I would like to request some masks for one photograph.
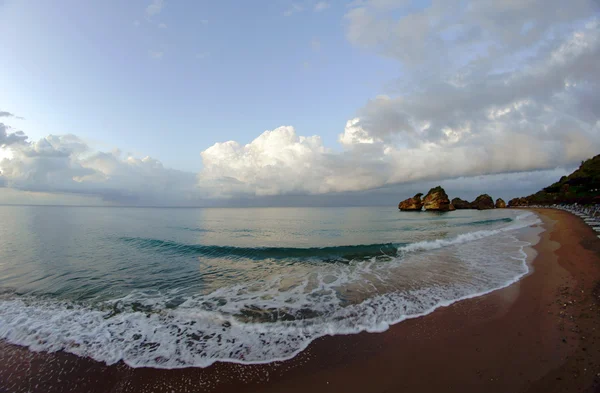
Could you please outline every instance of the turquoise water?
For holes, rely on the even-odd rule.
[[[449,213],[403,212],[387,207],[327,208],[183,209],[0,206],[0,338],[38,350],[64,350],[111,364],[123,360],[130,365],[169,368],[210,365],[216,360],[251,363],[290,358],[320,335],[384,331],[390,324],[429,312],[442,305],[508,285],[528,272],[519,231],[540,222],[534,214],[515,210],[457,211]]]

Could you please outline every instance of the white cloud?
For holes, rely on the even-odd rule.
[[[195,58],[200,60],[209,58],[210,57],[210,53],[208,52],[200,52],[202,53],[197,53],[195,56]]]
[[[152,2],[147,6],[145,11],[147,16],[150,17],[157,15],[161,13],[163,8],[164,8],[164,0],[152,0]]]
[[[245,147],[232,141],[222,144],[216,144],[202,153],[204,168],[199,177],[203,189],[221,196],[241,195],[314,194],[363,190],[409,182],[446,179],[459,177],[542,170],[573,165],[600,152],[600,110],[594,105],[585,105],[592,92],[599,88],[600,76],[595,70],[600,60],[600,30],[596,19],[568,34],[548,42],[529,56],[527,65],[516,71],[490,73],[493,68],[473,70],[459,68],[456,75],[438,77],[399,96],[378,96],[359,110],[357,118],[349,120],[338,140],[345,149],[341,154],[327,150],[316,137],[306,138],[297,135],[292,127],[284,127],[265,133]]]
[[[159,23],[158,26],[158,28],[162,29],[166,29],[167,27],[168,26],[164,23]]]
[[[320,12],[330,7],[331,6],[329,2],[322,1],[315,4],[314,9],[315,12]]]
[[[73,135],[52,135],[35,142],[10,145],[10,155],[5,154],[0,164],[0,179],[6,187],[18,190],[42,192],[65,193],[101,196],[104,200],[122,203],[162,204],[190,202],[198,198],[194,174],[166,168],[158,161],[150,157],[139,158],[123,154],[118,150],[108,153],[94,151],[84,141]]]
[[[306,169],[317,167],[327,151],[318,136],[304,137],[296,135],[294,127],[278,127],[272,131],[266,131],[245,147],[234,141],[215,144],[201,153],[204,168],[199,177],[201,187],[208,193],[218,196],[226,196],[234,194],[275,195],[309,188],[313,191],[312,187],[319,187],[323,174],[318,172],[314,172]]]
[[[353,145],[362,144],[371,144],[375,143],[375,139],[368,134],[359,124],[360,120],[359,118],[355,118],[348,121],[343,134],[340,134],[338,139],[341,144],[349,147]]]

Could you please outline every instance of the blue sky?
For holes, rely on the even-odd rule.
[[[281,204],[287,200],[333,204],[368,200],[387,204],[434,184],[446,184],[459,196],[476,194],[478,185],[492,186],[500,179],[511,183],[501,197],[524,195],[547,185],[585,159],[600,153],[600,102],[595,94],[600,86],[600,9],[594,0],[533,0],[525,2],[450,0],[350,0],[346,1],[280,0],[247,2],[151,0],[86,2],[71,0],[44,1],[0,0],[0,203],[28,200],[73,203],[74,197],[95,203],[174,205],[201,205],[244,200]]]
[[[0,12],[0,36],[6,37],[0,90],[3,96],[2,107],[28,119],[20,124],[31,137],[40,138],[48,134],[76,134],[103,149],[115,147],[160,158],[164,164],[182,170],[198,171],[201,167],[200,151],[219,141],[232,140],[248,143],[263,131],[283,125],[292,125],[304,135],[322,135],[325,144],[333,147],[346,122],[369,97],[385,92],[385,83],[397,76],[399,65],[393,60],[365,54],[363,49],[353,47],[345,40],[343,25],[344,4],[335,4],[317,13],[309,2],[304,11],[285,16],[294,4],[284,1],[165,2],[161,10],[153,15],[145,13],[150,1],[101,1],[91,7],[86,2],[61,0],[56,2],[5,1]]]

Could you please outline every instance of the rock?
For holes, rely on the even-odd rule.
[[[506,204],[504,200],[500,198],[499,197],[496,201],[495,206],[497,208],[506,208]]]
[[[462,209],[473,209],[471,203],[465,200],[463,200],[460,198],[454,198],[451,202],[451,203],[454,207],[454,208],[459,210]]]
[[[455,211],[456,209],[452,203],[450,203],[449,207],[449,211]]]
[[[494,202],[492,198],[487,194],[483,194],[479,196],[472,203],[473,207],[479,210],[493,209],[494,207]]]
[[[423,205],[425,210],[432,211],[449,211],[451,204],[449,199],[446,193],[442,187],[440,186],[431,189],[423,200]]]
[[[403,211],[421,211],[423,206],[423,203],[421,199],[422,193],[417,193],[414,197],[406,199],[399,204],[398,208]]]

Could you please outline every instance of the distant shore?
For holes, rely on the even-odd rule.
[[[402,322],[379,334],[362,333],[357,335],[326,337],[317,340],[292,360],[261,365],[216,364],[206,369],[193,368],[176,370],[134,369],[122,364],[110,366],[64,353],[34,353],[24,348],[0,342],[0,392],[128,392],[141,391],[164,392],[322,392],[569,392],[596,392],[600,387],[600,240],[595,232],[577,217],[566,212],[547,209],[533,209],[542,219],[545,230],[536,246],[530,249],[533,271],[517,283],[487,295],[462,301],[437,310],[430,315]]]

